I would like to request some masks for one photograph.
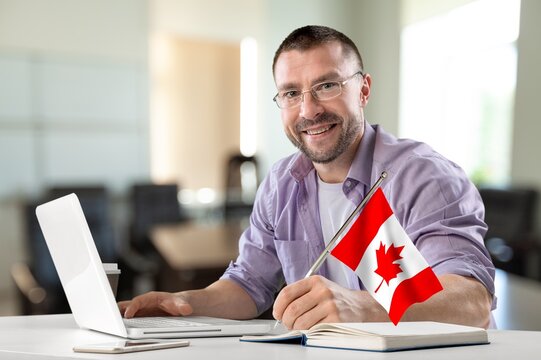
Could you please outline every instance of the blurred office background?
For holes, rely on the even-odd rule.
[[[164,258],[148,238],[153,225],[160,223],[223,222],[229,216],[246,216],[258,183],[274,161],[295,151],[282,132],[279,110],[271,100],[275,93],[271,70],[272,57],[281,40],[294,28],[308,24],[328,25],[346,33],[359,45],[367,72],[373,76],[372,95],[365,114],[369,122],[380,124],[395,135],[423,140],[463,167],[482,192],[492,229],[486,241],[499,268],[535,284],[541,280],[538,232],[541,216],[537,210],[537,191],[541,188],[540,141],[541,126],[537,116],[541,78],[540,16],[541,3],[536,0],[296,0],[0,0],[0,248],[0,314],[31,313],[31,304],[20,304],[43,299],[44,293],[29,294],[28,271],[36,278],[50,270],[36,259],[47,256],[32,212],[36,204],[73,190],[79,194],[103,260],[119,262],[123,265],[124,297],[154,288],[168,289],[186,276],[155,264]],[[198,274],[207,281],[219,272]],[[173,280],[163,282],[164,274]]]

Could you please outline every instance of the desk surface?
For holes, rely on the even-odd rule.
[[[328,360],[333,357],[344,359],[448,359],[488,359],[492,360],[503,359],[535,359],[541,351],[541,332],[525,331],[489,331],[489,345],[428,349],[389,353],[364,352],[303,347],[298,345],[245,343],[239,342],[237,337],[219,338],[190,339],[191,345],[186,348],[171,349],[116,355],[73,353],[72,348],[76,345],[115,341],[119,338],[78,328],[70,314],[56,315],[0,317],[0,359],[9,359],[146,359],[150,358],[183,360],[196,359],[202,360],[211,359],[227,360],[256,359],[320,359]]]

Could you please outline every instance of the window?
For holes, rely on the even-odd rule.
[[[475,183],[501,185],[509,181],[510,156],[517,56],[516,46],[519,30],[520,0],[478,0],[442,15],[409,25],[403,29],[401,43],[400,136],[412,138],[426,142],[462,167]]]

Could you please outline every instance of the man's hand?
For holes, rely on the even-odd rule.
[[[185,316],[193,313],[193,309],[186,298],[186,296],[180,293],[154,292],[150,292],[136,297],[129,301],[122,301],[118,303],[121,314],[126,318],[131,318],[135,316],[163,316],[167,315],[172,316]]]
[[[320,322],[379,322],[390,321],[386,311],[367,291],[346,289],[320,276],[313,276],[288,285],[282,290],[275,301],[273,312],[273,316],[290,329],[306,329]],[[488,327],[490,323],[492,297],[482,283],[473,278],[450,274],[438,276],[444,290],[434,295],[424,302],[413,304],[404,314],[401,321],[437,321],[483,327]]]
[[[289,329],[307,329],[320,322],[351,322],[374,321],[388,321],[388,317],[383,307],[378,303],[365,291],[346,289],[323,277],[316,275],[298,281],[285,287],[278,295],[274,304],[273,316],[280,321]]]
[[[125,318],[130,318],[136,316],[185,316],[189,315],[206,316],[236,319],[250,319],[257,316],[257,309],[255,303],[248,293],[239,285],[233,281],[224,279],[215,282],[204,289],[183,291],[178,293],[156,292],[150,292],[136,297],[129,301],[123,301],[118,303],[119,309]]]

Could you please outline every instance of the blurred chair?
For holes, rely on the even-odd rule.
[[[29,259],[27,263],[19,262],[11,268],[12,276],[19,291],[21,302],[21,309],[23,314],[39,314],[62,313],[70,311],[66,298],[35,214],[35,209],[37,205],[74,192],[79,199],[99,255],[102,262],[118,263],[122,273],[120,277],[117,291],[119,300],[129,298],[133,295],[133,282],[138,273],[146,265],[128,255],[124,256],[116,243],[110,213],[110,199],[105,186],[56,186],[50,188],[42,200],[37,203],[27,204],[24,208],[24,216],[26,224],[26,245]]]
[[[259,184],[258,163],[255,156],[246,156],[239,154],[234,154],[227,160],[225,181],[226,179],[225,190],[224,215],[226,219],[243,217],[247,217],[251,214],[257,188]]]
[[[112,227],[109,216],[109,201],[106,189],[102,186],[90,186],[70,187],[54,187],[49,189],[42,201],[25,205],[24,214],[26,229],[26,243],[29,259],[28,263],[21,262],[14,265],[10,271],[19,291],[21,302],[21,309],[23,314],[39,314],[62,313],[71,311],[66,298],[35,214],[35,209],[37,205],[74,192],[79,199],[101,259],[104,262],[117,262],[118,258],[116,250]]]
[[[55,199],[72,193],[76,194],[79,200],[90,229],[99,254],[102,262],[117,262],[119,257],[111,219],[110,206],[110,198],[105,186],[59,186],[51,187],[47,194],[47,199]]]
[[[111,199],[107,190],[103,185],[96,185],[94,186],[59,186],[51,187],[47,193],[48,199],[54,199],[72,193],[76,194],[81,204],[94,241],[102,262],[105,263],[117,263],[121,271],[117,291],[117,299],[122,300],[132,298],[135,292],[134,288],[138,279],[152,269],[152,264],[146,263],[135,255],[129,252],[119,244],[114,233],[111,210]]]
[[[539,238],[535,233],[535,223],[538,198],[538,193],[536,189],[522,188],[497,189],[493,188],[480,188],[479,190],[485,206],[485,221],[488,226],[488,231],[485,237],[485,243],[492,257],[495,266],[501,269],[518,275],[539,278],[540,269],[531,269],[531,265],[539,267],[541,244]]]
[[[25,222],[26,234],[26,247],[28,255],[28,262],[20,262],[11,266],[11,274],[17,288],[19,297],[20,313],[26,315],[43,314],[66,313],[70,312],[70,309],[44,238],[38,223],[35,213],[35,209],[38,203],[31,203],[23,205],[23,213]]]
[[[186,216],[182,211],[178,199],[178,184],[149,184],[136,184],[132,186],[130,198],[130,202],[132,214],[132,218],[130,226],[130,237],[129,241],[132,253],[132,256],[136,256],[145,261],[148,265],[147,279],[152,282],[147,287],[154,290],[160,290],[161,274],[166,266],[164,259],[155,248],[150,237],[150,232],[155,225],[178,223],[186,220]]]

